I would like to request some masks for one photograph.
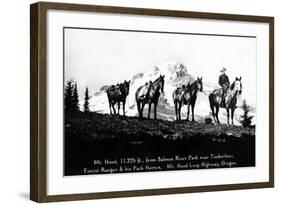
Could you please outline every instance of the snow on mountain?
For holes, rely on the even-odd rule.
[[[197,77],[190,74],[187,67],[182,63],[175,61],[176,62],[163,63],[156,66],[146,73],[137,73],[132,77],[130,87],[130,92],[126,102],[126,116],[138,116],[138,114],[135,99],[135,93],[138,88],[150,80],[153,81],[158,78],[160,74],[165,75],[165,79],[164,94],[160,96],[157,111],[157,118],[165,120],[175,120],[175,111],[172,96],[173,91],[178,87],[189,82],[191,83],[195,81]],[[209,93],[218,88],[218,85],[207,81],[208,77],[203,75],[203,88],[204,92],[198,92],[195,108],[195,121],[203,122],[206,117],[211,117],[208,95]],[[109,113],[109,107],[106,92],[107,85],[101,87],[100,91],[95,93],[90,100],[91,110],[102,113]],[[250,115],[254,115],[256,102],[255,100],[255,96],[244,88],[241,96],[238,100],[238,107],[235,112],[235,124],[239,126],[239,117],[243,112],[240,107],[244,98],[253,109]],[[221,108],[219,116],[221,122],[226,124],[226,110]],[[182,119],[186,119],[187,106],[182,106]],[[147,117],[147,104],[144,110],[144,117]],[[153,111],[154,107],[152,105],[151,117],[154,117]],[[255,124],[255,116],[252,123]],[[122,108],[120,110],[121,114],[123,114]]]

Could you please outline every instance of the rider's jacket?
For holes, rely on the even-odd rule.
[[[219,85],[222,87],[224,87],[224,85],[229,85],[230,83],[228,76],[225,74],[221,74],[219,77]]]

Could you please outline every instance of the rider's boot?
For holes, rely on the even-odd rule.
[[[220,105],[223,109],[224,108],[226,107],[225,103],[225,99],[226,98],[222,97]]]

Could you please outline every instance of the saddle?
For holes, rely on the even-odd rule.
[[[225,96],[227,92],[228,89],[224,90],[226,91],[222,90],[225,88],[219,88],[215,90],[214,89],[213,94],[220,97],[220,106],[224,108],[226,106],[225,101]]]
[[[213,94],[217,96],[222,97],[223,89],[224,88],[218,88],[217,90],[216,88],[213,92]]]
[[[186,87],[186,85],[182,85],[182,87],[177,87],[175,91],[176,97],[180,102],[181,100],[185,94],[189,93],[189,87],[190,89],[189,85],[189,83]],[[185,100],[184,103],[186,103]]]
[[[119,85],[115,85],[117,86],[113,85],[109,87],[108,91],[117,95],[121,95],[121,91]]]
[[[139,92],[139,94],[138,98],[141,99],[146,99],[144,98],[148,97],[149,92],[151,89],[152,84],[150,81],[149,83],[147,82],[141,89]]]

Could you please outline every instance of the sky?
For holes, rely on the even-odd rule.
[[[227,68],[227,73],[231,82],[237,77],[242,77],[243,87],[255,94],[256,90],[256,38],[221,36],[178,34],[122,31],[65,28],[65,46],[64,50],[65,64],[65,80],[74,79],[78,84],[79,92],[84,92],[85,87],[88,86],[91,93],[97,92],[104,85],[116,84],[116,83],[131,79],[133,75],[142,72],[144,73],[154,68],[155,65],[177,61],[186,65],[188,72],[195,76],[202,76],[204,80],[215,83],[217,83],[221,67]]]

